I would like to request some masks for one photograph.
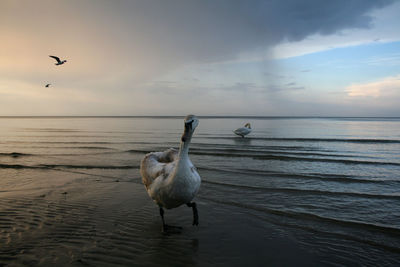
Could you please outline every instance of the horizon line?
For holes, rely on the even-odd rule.
[[[187,115],[0,115],[0,118],[182,118]],[[253,115],[196,115],[197,117],[202,118],[379,118],[400,119],[400,116],[329,116],[307,115],[273,115],[269,116]]]

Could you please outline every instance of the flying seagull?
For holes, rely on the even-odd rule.
[[[46,84],[45,86],[46,88],[50,86],[52,84]]]
[[[49,55],[49,57],[53,58],[58,62],[54,64],[57,65],[61,65],[65,63],[66,61],[67,63],[67,60],[63,60],[61,61],[59,57],[55,56]]]

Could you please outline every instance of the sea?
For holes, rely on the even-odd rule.
[[[163,234],[160,230],[161,221],[156,206],[146,194],[139,172],[140,161],[146,153],[178,147],[183,129],[183,116],[135,117],[0,117],[0,266],[14,265],[139,266],[267,266],[400,266],[400,118],[330,117],[227,117],[199,116],[199,124],[192,139],[189,154],[202,179],[200,191],[195,199],[199,206],[200,223],[198,227],[191,225],[191,211],[187,206],[166,212],[166,221],[185,225],[180,234]],[[234,135],[233,130],[251,123],[252,132],[244,138]]]

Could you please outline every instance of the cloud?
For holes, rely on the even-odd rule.
[[[379,98],[400,97],[400,75],[391,77],[387,77],[379,81],[357,84],[353,84],[347,87],[346,91],[349,97],[360,97]]]
[[[368,59],[364,62],[366,64],[376,66],[400,66],[400,53],[394,53],[384,56],[375,56]]]
[[[218,88],[217,89],[225,91],[236,92],[241,92],[245,93],[254,92],[258,92],[263,89],[262,87],[258,86],[254,83],[248,83],[238,82],[234,84],[226,86],[222,86]]]
[[[355,46],[368,43],[385,42],[392,42],[400,40],[400,33],[397,28],[400,22],[400,18],[398,15],[400,11],[400,1],[392,1],[393,4],[380,9],[375,7],[383,7],[391,2],[376,2],[377,6],[371,6],[372,2],[367,6],[363,6],[360,13],[354,11],[350,8],[346,11],[337,9],[331,14],[327,14],[326,20],[321,18],[317,21],[324,25],[320,27],[330,27],[325,23],[336,21],[329,15],[337,16],[336,19],[342,19],[344,15],[349,16],[353,16],[354,20],[352,24],[348,20],[344,21],[350,24],[346,25],[333,23],[337,26],[328,34],[323,30],[310,32],[303,38],[296,40],[289,39],[276,45],[271,51],[274,58],[287,58],[299,56],[331,49],[351,46]],[[336,4],[340,5],[344,8],[353,7],[359,8],[362,3],[351,2],[347,7],[345,3],[340,3],[332,0],[330,4]]]
[[[297,42],[317,34],[323,36],[338,33],[347,29],[370,29],[373,21],[372,11],[390,5],[393,0],[345,0],[331,1],[309,0],[305,1],[291,0],[254,0],[250,1],[238,0],[138,0],[134,1],[122,0],[115,1],[101,0],[66,0],[20,0],[15,1],[0,1],[0,31],[2,35],[0,45],[0,76],[4,82],[2,91],[11,94],[18,87],[26,97],[15,98],[6,105],[0,105],[0,115],[5,109],[8,115],[34,98],[36,102],[28,105],[30,110],[47,106],[46,97],[54,98],[54,108],[49,108],[46,114],[54,114],[60,110],[72,111],[76,114],[94,114],[107,111],[120,114],[151,114],[156,109],[159,113],[179,110],[181,103],[185,102],[185,108],[190,108],[193,102],[183,98],[192,94],[201,95],[202,103],[216,104],[214,111],[224,113],[223,109],[238,103],[232,98],[224,105],[222,91],[230,90],[237,94],[248,91],[257,96],[260,91],[271,91],[267,84],[274,78],[283,80],[286,76],[277,73],[268,66],[261,71],[266,73],[253,87],[250,74],[248,80],[230,79],[220,86],[207,87],[200,77],[194,76],[198,81],[182,81],[176,84],[160,83],[150,86],[146,84],[162,79],[166,74],[190,65],[208,66],[212,64],[236,60],[242,55],[255,52],[259,56],[268,56],[265,51],[283,42]],[[67,64],[55,67],[48,54],[54,54],[67,59]],[[51,82],[60,92],[52,94],[41,88],[44,82]],[[221,65],[219,69],[210,71],[210,77],[220,77],[226,69]],[[174,95],[166,100],[159,98],[155,99],[154,92],[163,92],[162,97],[169,93]],[[91,101],[91,105],[84,105],[79,95]],[[28,97],[35,89],[41,97]],[[248,112],[256,106],[248,105]],[[147,103],[158,103],[156,108]],[[209,80],[216,83],[221,79]],[[66,91],[64,96],[60,91]],[[69,99],[63,102],[62,98]]]
[[[88,63],[94,60],[93,65],[110,65],[117,67],[140,63],[143,69],[150,68],[160,65],[164,68],[191,62],[217,62],[236,58],[239,54],[259,48],[267,48],[286,40],[291,41],[299,41],[313,34],[329,35],[350,28],[371,28],[372,18],[367,12],[394,2],[390,0],[344,0],[327,2],[316,0],[301,1],[293,0],[282,1],[278,0],[267,1],[263,0],[244,1],[240,0],[200,1],[173,0],[165,1],[160,0],[120,1],[113,3],[106,1],[72,1],[5,1],[0,4],[1,15],[3,23],[2,29],[18,39],[24,37],[21,42],[28,40],[34,41],[32,50],[47,47],[49,52],[63,51],[65,55],[69,55],[69,49],[73,50]],[[19,42],[8,42],[8,44],[19,46]],[[107,55],[107,62],[101,59]],[[71,49],[71,41],[76,43]],[[62,19],[58,16],[62,12]]]
[[[287,77],[285,75],[277,74],[269,72],[264,72],[263,74],[268,77],[275,79],[283,79]]]
[[[296,83],[295,82],[291,82],[284,85],[290,87],[295,85]]]

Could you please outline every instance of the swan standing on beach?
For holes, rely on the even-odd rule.
[[[242,139],[245,135],[249,135],[247,134],[251,133],[252,129],[251,128],[250,123],[246,123],[244,127],[239,128],[235,130],[234,131],[235,134],[241,136],[242,136]]]
[[[196,203],[192,201],[200,187],[201,179],[196,169],[189,158],[189,146],[193,133],[199,122],[195,115],[187,115],[184,120],[184,132],[181,138],[179,152],[175,149],[171,148],[163,152],[154,152],[146,154],[141,162],[140,169],[143,184],[144,184],[149,195],[158,205],[163,225],[163,233],[167,230],[169,226],[165,223],[164,216],[164,208],[169,209],[175,208],[183,204],[192,208],[193,214],[193,225],[198,225],[198,213]]]

